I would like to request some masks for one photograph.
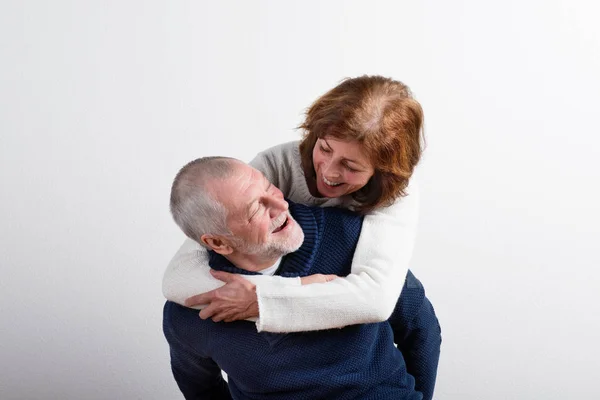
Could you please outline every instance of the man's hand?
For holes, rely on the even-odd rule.
[[[238,274],[233,274],[222,271],[211,270],[211,275],[227,284],[217,289],[188,298],[184,304],[189,307],[196,305],[207,304],[208,306],[202,310],[199,314],[202,319],[206,319],[211,318],[215,322],[223,321],[230,322],[259,316],[258,304],[255,285]]]
[[[314,275],[306,276],[301,278],[301,284],[304,285],[315,283],[323,283],[328,282],[334,279],[338,278],[338,276],[336,275],[312,274]]]

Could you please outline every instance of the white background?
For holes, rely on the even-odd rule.
[[[181,398],[170,372],[168,349],[161,330],[162,297],[160,286],[163,270],[183,239],[167,211],[171,180],[182,165],[198,156],[221,154],[249,160],[262,148],[301,137],[295,129],[311,101],[349,75],[382,74],[407,82],[425,109],[428,147],[417,173],[422,187],[422,213],[412,268],[425,285],[441,321],[444,342],[435,399],[599,399],[600,327],[599,182],[600,35],[598,6],[591,1],[343,1],[37,1],[7,0],[0,4],[0,345],[0,397],[4,399],[174,399]]]

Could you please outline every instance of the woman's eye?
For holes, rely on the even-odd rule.
[[[350,167],[350,166],[345,165],[345,167],[348,171],[352,172],[356,172],[359,171],[355,169]]]
[[[325,153],[329,153],[330,151],[330,150],[325,148],[322,146],[320,146],[321,151]]]

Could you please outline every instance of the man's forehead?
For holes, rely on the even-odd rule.
[[[233,204],[242,205],[252,200],[250,197],[257,187],[262,187],[266,178],[264,176],[261,172],[243,163],[239,163],[234,169],[231,176],[228,178],[215,184],[213,189],[217,197],[221,200],[233,200]]]
[[[233,184],[238,186],[241,191],[246,191],[257,185],[261,185],[264,180],[264,176],[261,172],[250,166],[246,164],[241,164],[235,168],[232,176],[232,180]]]

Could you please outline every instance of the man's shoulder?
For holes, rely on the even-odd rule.
[[[345,208],[337,207],[324,207],[304,205],[304,204],[294,202],[287,198],[285,199],[289,204],[291,210],[304,213],[321,214],[326,218],[339,219],[348,219],[354,221],[362,221],[363,216],[353,211],[349,210]]]
[[[319,207],[315,206],[309,206],[301,203],[297,203],[293,201],[288,198],[285,198],[289,206],[290,212],[294,218],[298,219],[298,217],[304,216],[313,218],[322,214],[323,213],[323,209]]]
[[[331,227],[337,227],[341,229],[355,229],[357,236],[362,228],[363,216],[357,213],[347,209],[338,207],[325,207],[323,210],[323,221],[326,226]]]
[[[309,206],[288,201],[290,208],[290,212],[295,219],[299,222],[303,229],[309,228],[314,226],[327,240],[339,234],[350,237],[358,238],[362,228],[363,216],[346,209],[335,207],[323,207]]]

